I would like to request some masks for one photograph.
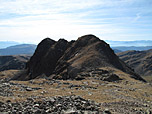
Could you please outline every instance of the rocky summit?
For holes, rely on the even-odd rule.
[[[139,75],[135,74],[131,68],[129,67],[116,56],[114,52],[107,43],[97,37],[93,35],[86,35],[81,37],[80,37],[75,41],[73,41],[69,42],[63,39],[61,39],[57,41],[55,41],[49,38],[47,38],[41,41],[37,47],[36,51],[27,64],[26,69],[26,74],[16,78],[19,80],[26,80],[33,79],[38,77],[47,76],[51,77],[55,79],[82,79],[88,76],[94,76],[89,74],[94,71],[94,74],[100,74],[100,79],[103,74],[105,78],[107,74],[107,76],[114,77],[109,79],[120,80],[119,76],[117,76],[108,72],[104,75],[104,71],[101,71],[101,68],[106,67],[114,68],[130,74],[133,78],[144,81]],[[86,74],[87,73],[88,75],[81,75],[85,73]]]

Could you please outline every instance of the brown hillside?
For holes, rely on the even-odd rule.
[[[152,75],[152,50],[142,51],[136,51],[133,50],[129,51],[121,52],[117,54],[119,57],[121,59],[125,62],[131,67],[135,70],[135,72],[141,75],[147,76]]]
[[[24,69],[27,61],[29,60],[31,56],[29,55],[16,55],[10,56],[12,55],[8,56],[0,56],[0,71],[9,70],[13,69],[17,70]]]

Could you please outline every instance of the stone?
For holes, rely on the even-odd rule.
[[[109,81],[110,82],[122,80],[123,79],[119,78],[119,76],[115,74],[107,74],[107,76],[103,77],[102,80],[105,81]]]
[[[104,112],[104,114],[110,114],[112,113],[108,110],[110,109],[105,109]]]
[[[26,88],[26,91],[33,91],[33,89],[31,88]]]
[[[64,114],[77,114],[79,113],[75,110],[73,109],[69,109],[66,111],[64,111]]]

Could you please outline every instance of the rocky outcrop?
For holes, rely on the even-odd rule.
[[[31,58],[29,62],[27,64],[28,73],[30,74],[30,78],[32,78],[32,79],[38,76],[39,75],[46,74],[44,75],[48,76],[54,73],[54,70],[56,66],[57,61],[58,61],[68,47],[69,47],[70,43],[67,41],[63,39],[61,39],[57,42],[48,38],[47,38],[43,40],[38,46],[34,54]]]
[[[78,78],[77,75],[82,73],[80,72],[84,72],[91,69],[91,70],[98,69],[102,67],[111,67],[119,69],[127,73],[134,75],[134,77],[140,80],[142,80],[142,78],[134,73],[129,67],[116,56],[114,52],[107,43],[93,35],[87,35],[80,37],[75,41],[73,41],[69,42],[63,39],[58,40],[60,41],[55,41],[48,38],[44,39],[38,46],[34,54],[31,58],[27,65],[26,70],[27,68],[27,74],[26,79],[32,79],[42,75],[49,76],[53,78],[60,79],[74,79]]]
[[[72,46],[68,48],[64,54],[59,60],[57,64],[57,66],[55,70],[56,74],[58,74],[62,75],[62,78],[75,78],[78,73],[89,69],[93,69],[103,67],[108,67],[106,66],[113,67],[114,67],[122,70],[126,72],[131,72],[131,70],[115,55],[113,51],[107,43],[106,45],[106,43],[95,36],[93,35],[87,35],[79,38],[74,42]]]

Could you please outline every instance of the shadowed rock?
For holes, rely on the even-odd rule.
[[[75,41],[73,41],[69,42],[63,39],[61,39],[57,42],[48,38],[44,39],[38,46],[34,54],[31,58],[26,67],[27,71],[28,79],[32,79],[37,77],[43,74],[43,75],[50,76],[53,78],[60,79],[76,79],[79,73],[87,71],[89,69],[96,69],[102,67],[111,67],[119,69],[125,72],[133,75],[137,79],[142,80],[142,78],[136,74],[123,62],[116,56],[114,52],[107,43],[93,35],[87,35],[80,37]]]

